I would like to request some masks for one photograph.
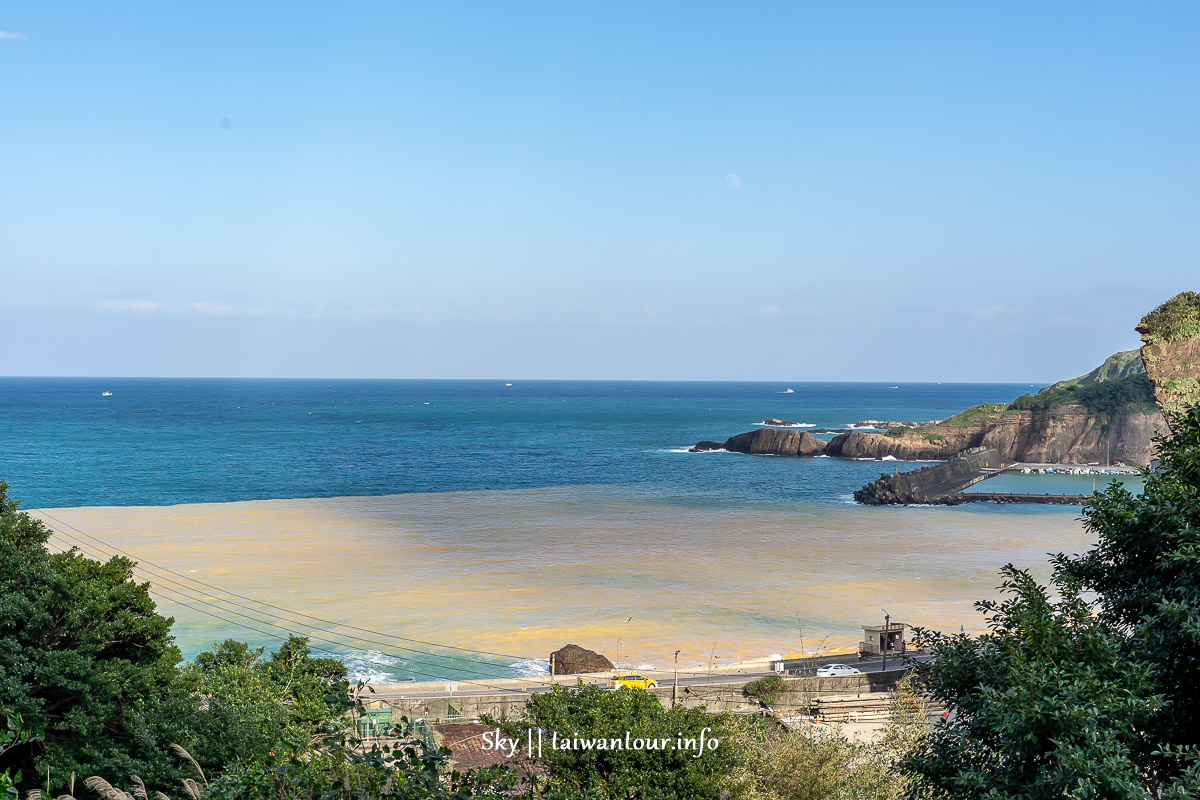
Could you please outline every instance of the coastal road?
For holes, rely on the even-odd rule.
[[[519,687],[490,686],[487,678],[474,680],[459,680],[457,691],[448,692],[444,689],[431,690],[424,686],[414,685],[414,692],[396,690],[363,695],[363,699],[426,699],[450,697],[472,697],[495,696],[501,694],[540,694],[550,692],[550,683],[539,682],[539,678],[529,678],[523,693]],[[710,674],[680,673],[679,687],[737,684],[778,673],[767,670],[762,671]],[[869,661],[851,661],[849,665],[865,673],[879,672],[884,668],[881,660]],[[668,675],[654,678],[659,681],[659,689],[670,688],[674,679]],[[586,678],[584,684],[608,686],[608,680],[603,678]],[[888,660],[888,670],[900,668],[904,663],[900,658]],[[928,655],[917,655],[909,661],[929,661],[933,657]],[[835,659],[831,659],[825,663],[847,663]],[[573,686],[560,680],[559,685]]]

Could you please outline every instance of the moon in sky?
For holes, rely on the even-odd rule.
[[[725,184],[730,188],[735,189],[739,189],[741,181],[739,176],[735,174],[727,174],[724,179]]]

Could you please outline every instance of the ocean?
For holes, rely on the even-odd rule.
[[[687,453],[698,440],[722,440],[773,417],[819,428],[839,428],[863,419],[941,419],[976,403],[1006,401],[1039,387],[1029,384],[766,383],[2,378],[0,382],[0,476],[26,509],[43,509],[64,547],[74,544],[97,556],[123,551],[139,560],[186,656],[229,636],[268,646],[290,631],[313,636],[313,647],[344,659],[358,677],[388,680],[536,674],[549,650],[573,640],[633,666],[661,665],[665,652],[681,649],[698,666],[827,644],[853,647],[861,628],[887,609],[915,624],[981,626],[971,603],[994,590],[996,570],[1008,560],[1045,572],[1045,553],[1088,546],[1076,507],[863,508],[852,503],[851,492],[885,471],[915,469],[922,464]]]

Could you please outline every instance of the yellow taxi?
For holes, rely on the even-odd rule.
[[[655,680],[646,678],[645,676],[638,674],[622,674],[613,676],[610,680],[612,689],[618,689],[623,687],[635,689],[647,689],[656,688],[658,684]]]

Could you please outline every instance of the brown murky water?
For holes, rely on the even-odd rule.
[[[100,507],[48,509],[43,518],[62,533],[59,546],[79,545],[92,554],[119,548],[142,560],[138,572],[151,581],[163,612],[176,618],[175,635],[188,656],[227,636],[268,644],[294,629],[364,650],[406,653],[398,648],[417,645],[314,623],[297,612],[394,635],[534,658],[571,641],[600,651],[621,662],[668,666],[676,648],[682,664],[721,664],[772,653],[857,644],[863,624],[879,624],[885,607],[896,621],[944,629],[983,627],[972,601],[995,594],[998,567],[1011,561],[1045,578],[1047,552],[1081,550],[1091,544],[1074,511],[1008,513],[948,508],[873,508],[813,505],[713,512],[653,498],[615,498],[610,489],[574,488],[263,501],[157,507]],[[275,604],[276,610],[228,596],[224,591]],[[85,539],[67,524],[103,542]]]

